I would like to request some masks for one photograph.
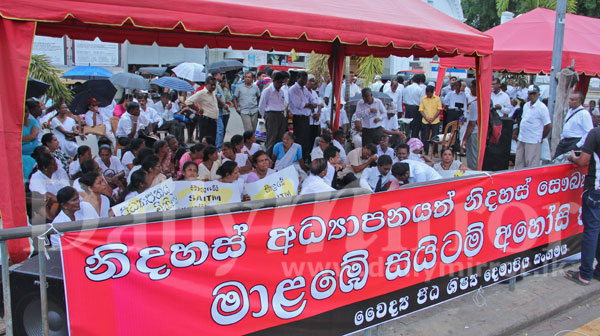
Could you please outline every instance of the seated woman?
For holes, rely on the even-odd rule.
[[[159,159],[161,168],[161,172],[168,178],[172,176],[174,169],[172,160],[172,156],[167,141],[160,140],[155,142],[153,147],[156,155]]]
[[[246,183],[250,183],[255,182],[266,177],[267,176],[272,174],[276,172],[275,170],[270,168],[271,164],[271,160],[265,151],[259,150],[252,156],[252,160],[254,168],[248,175],[246,179]]]
[[[409,146],[410,150],[409,154],[408,159],[418,161],[426,164],[433,168],[434,162],[421,152],[424,146],[423,143],[420,139],[416,138],[411,138],[405,143]]]
[[[113,188],[119,188],[124,189],[124,184],[122,178],[124,181],[125,172],[123,167],[120,161],[117,157],[112,155],[112,150],[111,146],[107,145],[101,145],[99,149],[99,156],[96,161],[101,169],[101,173],[105,178],[107,183]]]
[[[204,148],[203,158],[203,162],[198,166],[198,171],[199,179],[203,181],[211,181],[215,180],[219,177],[217,171],[221,164],[221,162],[218,158],[218,153],[216,147],[212,146],[208,146]]]
[[[121,163],[125,172],[125,176],[129,176],[129,174],[134,165],[133,163],[136,156],[140,149],[145,148],[145,142],[142,138],[137,138],[132,140],[127,149],[121,160]]]
[[[225,162],[221,165],[217,171],[217,173],[220,177],[217,181],[224,183],[230,183],[237,184],[240,194],[240,199],[244,199],[243,193],[244,187],[244,183],[242,179],[240,179],[240,170],[236,162],[231,160]]]
[[[154,151],[152,148],[144,147],[139,150],[134,160],[133,161],[133,166],[130,171],[127,177],[127,182],[129,185],[132,174],[132,173],[140,169],[142,169],[142,163],[145,158],[154,155]]]
[[[97,172],[91,172],[83,175],[79,180],[86,194],[83,198],[83,201],[88,202],[93,207],[100,218],[104,218],[109,217],[109,211],[111,206],[110,199],[106,196],[103,193],[106,187],[106,183],[102,175]]]
[[[438,172],[446,170],[459,170],[464,171],[470,169],[466,165],[461,162],[457,160],[453,160],[453,152],[451,148],[445,147],[441,151],[441,162],[435,163],[433,168]]]
[[[41,141],[43,145],[47,147],[51,155],[57,159],[60,163],[59,168],[66,172],[69,170],[69,166],[71,161],[71,157],[70,157],[64,152],[60,148],[60,144],[57,137],[52,133],[47,133],[42,136]]]
[[[56,196],[59,207],[59,212],[52,222],[52,224],[82,220],[94,219],[98,218],[96,211],[92,206],[92,205],[84,201],[80,201],[79,193],[73,188],[68,186],[59,190]],[[52,246],[59,246],[59,236],[56,234],[52,234],[50,238]]]
[[[81,162],[86,161],[84,160],[92,159],[92,152],[90,146],[83,145],[78,148],[76,157],[71,163],[69,167],[69,176],[73,179],[79,178],[82,174],[81,173]]]
[[[198,166],[202,161],[204,146],[204,145],[200,143],[196,143],[190,147],[190,151],[183,154],[180,159],[179,162],[179,168],[180,174],[179,173],[180,177],[184,169],[184,165],[190,161],[194,161]]]
[[[246,153],[250,156],[255,155],[253,154],[262,149],[260,145],[256,143],[256,141],[255,132],[249,131],[247,131],[243,133],[243,138],[244,144],[243,142],[242,153]]]
[[[133,95],[129,94],[123,94],[123,95],[118,102],[114,109],[113,113],[114,117],[120,118],[127,110],[127,104],[133,100]]]
[[[68,116],[69,110],[66,103],[61,103],[56,116],[51,120],[51,125],[53,132],[57,137],[61,147],[62,151],[71,157],[75,157],[78,146],[75,138],[79,135],[82,139],[86,139],[82,132],[80,132],[80,126],[75,119]]]
[[[38,137],[41,130],[38,122],[35,117],[32,116],[29,111],[29,100],[25,106],[25,110],[24,119],[21,142],[22,142],[22,159],[23,173],[26,179],[27,179],[33,170],[35,164],[35,160],[31,156],[35,148],[37,148],[40,144]]]
[[[145,158],[142,163],[142,168],[146,173],[146,183],[150,188],[155,186],[167,180],[166,176],[161,172],[161,168],[159,159],[156,155],[152,155]]]
[[[137,196],[142,193],[147,189],[146,178],[146,172],[143,170],[136,170],[131,176],[131,182],[127,187],[122,195],[119,203],[124,201],[128,201],[128,200]]]
[[[179,178],[178,180],[187,181],[197,181],[198,179],[198,165],[196,162],[192,161],[188,161],[183,164],[182,170],[182,174]]]
[[[29,183],[29,190],[32,192],[37,192],[44,197],[47,209],[48,218],[53,218],[56,214],[56,210],[55,206],[57,201],[56,196],[57,192],[64,187],[69,186],[67,181],[58,177],[56,173],[58,169],[56,161],[49,153],[40,153],[37,158],[37,171],[31,175]]]
[[[235,145],[230,142],[224,142],[221,147],[222,150],[221,155],[223,159],[222,162],[231,161],[235,161],[240,169],[240,174],[245,175],[252,170],[252,165],[248,157],[248,154],[236,152]],[[244,179],[247,176],[243,176]]]
[[[294,142],[294,134],[288,131],[283,136],[282,141],[276,144],[273,149],[273,160],[275,163],[274,167],[276,172],[293,165],[300,174],[305,176],[307,169],[302,158],[302,146]]]

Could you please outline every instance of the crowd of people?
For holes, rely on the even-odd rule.
[[[342,83],[340,105],[339,128],[332,132],[335,108],[329,78],[317,79],[302,71],[293,73],[269,70],[257,74],[245,72],[241,83],[232,90],[225,76],[218,72],[206,77],[203,83],[194,83],[197,90],[190,96],[167,90],[155,94],[139,91],[124,94],[107,106],[100,107],[94,97],[87,101],[88,112],[75,116],[63,101],[48,107],[33,98],[26,101],[22,152],[31,222],[49,222],[109,216],[111,206],[130,199],[170,178],[189,181],[219,181],[225,183],[239,183],[242,191],[245,183],[253,183],[292,165],[300,177],[300,194],[328,191],[358,186],[377,192],[401,188],[405,184],[440,179],[443,171],[464,171],[477,168],[477,100],[475,79],[467,83],[453,77],[437,97],[433,83],[425,84],[425,75],[417,74],[407,83],[400,75],[385,83],[378,80],[370,87],[360,88],[353,73]],[[528,89],[528,101],[520,106],[513,103],[507,93],[503,91],[499,80],[495,79],[491,108],[500,116],[518,118],[516,167],[527,167],[539,162],[539,146],[548,129],[547,109],[539,100],[539,88],[533,86]],[[583,98],[573,93],[560,147],[565,153],[577,145],[591,127],[591,113],[581,113]],[[462,124],[460,139],[439,151],[433,140],[444,127],[453,122]],[[234,112],[240,115],[245,132],[224,138],[230,112]],[[78,146],[76,137],[85,140],[91,129],[98,132],[96,153],[87,145]],[[261,146],[255,136],[259,117],[264,119],[266,126],[266,142]],[[460,150],[466,151],[466,165],[455,158]],[[374,93],[386,93],[385,104]],[[403,130],[399,118],[411,121]],[[249,196],[243,193],[241,199],[248,200]]]

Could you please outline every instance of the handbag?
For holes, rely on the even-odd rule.
[[[185,123],[188,124],[191,122],[189,118],[180,114],[174,114],[173,117],[177,120]]]

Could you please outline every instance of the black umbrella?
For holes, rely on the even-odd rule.
[[[48,83],[32,78],[28,78],[26,95],[26,99],[36,97],[34,98],[38,98],[45,94],[47,90],[50,86]]]
[[[104,107],[111,104],[117,91],[114,85],[107,79],[105,80],[89,80],[74,89],[75,95],[69,107],[72,112],[76,114],[82,114],[87,112],[87,102],[91,97],[96,99],[100,107]]]
[[[354,113],[357,105],[360,100],[362,100],[362,94],[356,94],[355,96],[351,97],[347,104],[346,105],[346,110],[350,112],[350,113]],[[374,98],[377,98],[381,100],[384,105],[388,105],[393,103],[393,98],[386,94],[378,91],[373,91],[372,94]]]
[[[229,71],[238,70],[242,69],[244,67],[243,63],[240,62],[236,60],[221,60],[223,61],[218,61],[210,64],[207,66],[207,70],[209,73],[213,73],[218,72],[224,73]]]

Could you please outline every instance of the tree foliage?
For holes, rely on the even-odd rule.
[[[510,11],[516,15],[519,15],[530,11],[536,8],[541,7],[556,10],[557,0],[496,0],[497,11],[497,15],[501,16],[502,12],[506,11]],[[575,13],[577,9],[577,0],[567,0],[567,13]]]
[[[375,57],[371,55],[367,57],[362,57],[358,58],[357,65],[358,63],[357,76],[366,80],[364,82],[364,87],[368,87],[373,81],[375,76],[383,74],[384,66],[384,59]]]
[[[68,103],[72,100],[72,93],[63,82],[62,83],[59,77],[59,72],[55,67],[51,65],[49,58],[45,55],[32,55],[31,58],[29,70],[29,77],[40,80],[49,84],[50,86],[46,93],[47,97],[51,99],[55,102],[61,101],[62,100]]]
[[[582,1],[578,1],[577,8],[577,14],[580,15],[591,17],[600,18],[600,0],[580,0]]]
[[[485,31],[499,24],[500,20],[497,13],[496,0],[462,0],[463,11],[467,24],[481,31]]]
[[[318,82],[328,74],[329,74],[328,64],[329,56],[322,54],[317,54],[314,52],[310,52],[312,53],[308,56],[307,67],[308,73],[314,75]]]

